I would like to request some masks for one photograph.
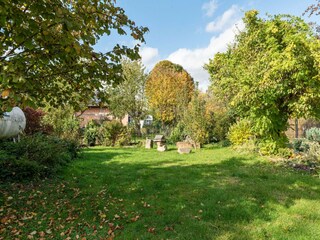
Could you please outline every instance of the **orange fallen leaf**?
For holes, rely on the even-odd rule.
[[[151,228],[148,228],[148,232],[154,234],[155,234],[155,230],[157,230],[153,227],[149,227]]]
[[[5,217],[1,219],[0,222],[3,224],[7,223],[8,220],[10,220],[6,217]]]
[[[132,222],[135,222],[141,217],[138,215],[132,218],[131,219]]]
[[[8,97],[10,93],[10,91],[11,90],[7,89],[3,91],[2,90],[1,97],[4,99]]]

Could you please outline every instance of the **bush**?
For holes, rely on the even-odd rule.
[[[305,153],[309,151],[310,147],[310,145],[307,141],[303,141],[300,148],[301,148],[301,151]]]
[[[227,112],[221,112],[223,113],[218,113],[214,115],[214,120],[213,127],[209,133],[211,142],[212,141],[222,141],[227,139],[228,132],[231,125],[235,122],[234,118],[231,113]]]
[[[294,151],[294,152],[298,153],[296,152],[301,152],[301,150],[302,140],[300,139],[294,139],[292,143],[292,147]]]
[[[285,150],[282,149],[288,149],[288,139],[284,133],[282,133],[275,139],[269,138],[271,139],[263,139],[259,140],[258,145],[259,153],[262,155],[275,155],[280,156],[285,155],[287,154],[283,154]],[[280,153],[279,151],[280,149]]]
[[[51,126],[52,130],[52,134],[60,138],[64,139],[68,139],[72,141],[79,141],[80,137],[80,133],[79,128],[80,124],[79,119],[75,117],[75,112],[72,107],[68,106],[63,107],[65,108],[60,107],[58,108],[52,108],[48,109],[46,113],[42,119],[42,125],[46,125]]]
[[[62,140],[56,137],[48,136],[40,134],[34,134],[36,135],[23,137],[20,142],[16,143],[10,142],[1,142],[0,145],[1,150],[0,153],[0,178],[5,179],[17,179],[22,180],[37,177],[46,177],[51,175],[60,169],[73,159],[77,157],[79,149],[77,143],[65,140]]]
[[[319,161],[320,159],[320,144],[317,142],[311,142],[309,145],[310,149],[309,147],[309,150],[307,154],[307,157],[311,160],[315,161]]]
[[[206,102],[204,98],[199,92],[195,92],[195,93],[188,106],[185,112],[184,113],[182,121],[183,121],[185,132],[194,142],[201,145],[201,144],[208,143],[209,139],[209,131],[208,131],[211,127],[210,125],[211,115],[206,113]]]
[[[179,122],[176,127],[172,130],[168,140],[169,143],[173,144],[177,142],[185,140],[186,137],[185,128],[182,122]]]
[[[103,123],[100,127],[98,131],[98,139],[97,139],[99,143],[105,146],[122,146],[127,145],[130,143],[131,139],[131,134],[130,130],[126,127],[122,125],[122,123],[116,120],[111,120],[113,121],[107,121]]]
[[[252,130],[252,126],[250,121],[246,119],[242,119],[230,127],[227,137],[233,145],[242,145],[246,143],[251,139],[254,138],[254,134]]]
[[[306,131],[306,138],[311,141],[313,141],[320,142],[320,128],[312,127],[314,128],[311,128],[307,130]]]
[[[229,147],[231,144],[229,140],[227,139],[225,139],[218,142],[218,144],[219,146],[224,147]]]
[[[23,111],[25,115],[26,119],[26,124],[25,133],[28,135],[32,135],[36,133],[43,133],[47,134],[52,132],[52,128],[50,125],[46,124],[42,124],[42,119],[44,118],[45,114],[42,110],[39,109],[37,110],[34,109],[29,107],[26,107]]]
[[[284,158],[288,158],[287,159],[291,157],[293,154],[292,150],[288,148],[281,148],[277,149],[277,156]]]
[[[99,140],[99,135],[102,133],[99,133],[99,126],[94,123],[93,121],[90,121],[87,125],[84,130],[84,140],[87,145],[91,146],[95,146],[97,140],[98,142]]]
[[[292,143],[292,147],[295,153],[297,153],[304,152],[304,153],[308,152],[309,148],[310,148],[309,143],[306,139],[294,139]]]

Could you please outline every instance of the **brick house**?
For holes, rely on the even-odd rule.
[[[89,105],[87,109],[81,112],[77,112],[76,115],[76,117],[80,119],[80,127],[84,127],[92,120],[96,122],[101,123],[104,121],[108,120],[112,120],[116,118],[111,114],[110,110],[106,107],[102,107],[95,105]],[[121,121],[124,126],[127,126],[129,122],[129,117],[127,114]]]

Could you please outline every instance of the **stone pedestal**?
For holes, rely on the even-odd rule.
[[[192,148],[192,144],[191,144],[187,142],[177,142],[176,145],[178,149],[178,153],[181,154],[188,154],[190,153]]]
[[[178,151],[179,154],[189,154],[191,152],[191,148],[179,148]]]
[[[166,145],[161,145],[163,146],[158,146],[157,149],[159,152],[165,152],[167,149]]]
[[[153,147],[153,140],[152,139],[148,139],[147,137],[146,142],[145,148],[148,149],[152,149]]]

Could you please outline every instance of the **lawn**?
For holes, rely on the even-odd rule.
[[[133,148],[106,148],[98,147],[85,150],[82,157],[74,162],[55,178],[27,184],[0,183],[0,239],[114,239],[177,239],[320,239],[320,179],[303,172],[287,169],[256,156],[240,154],[228,148],[221,148],[211,146],[188,155],[179,155],[174,148],[162,153],[152,150]]]

